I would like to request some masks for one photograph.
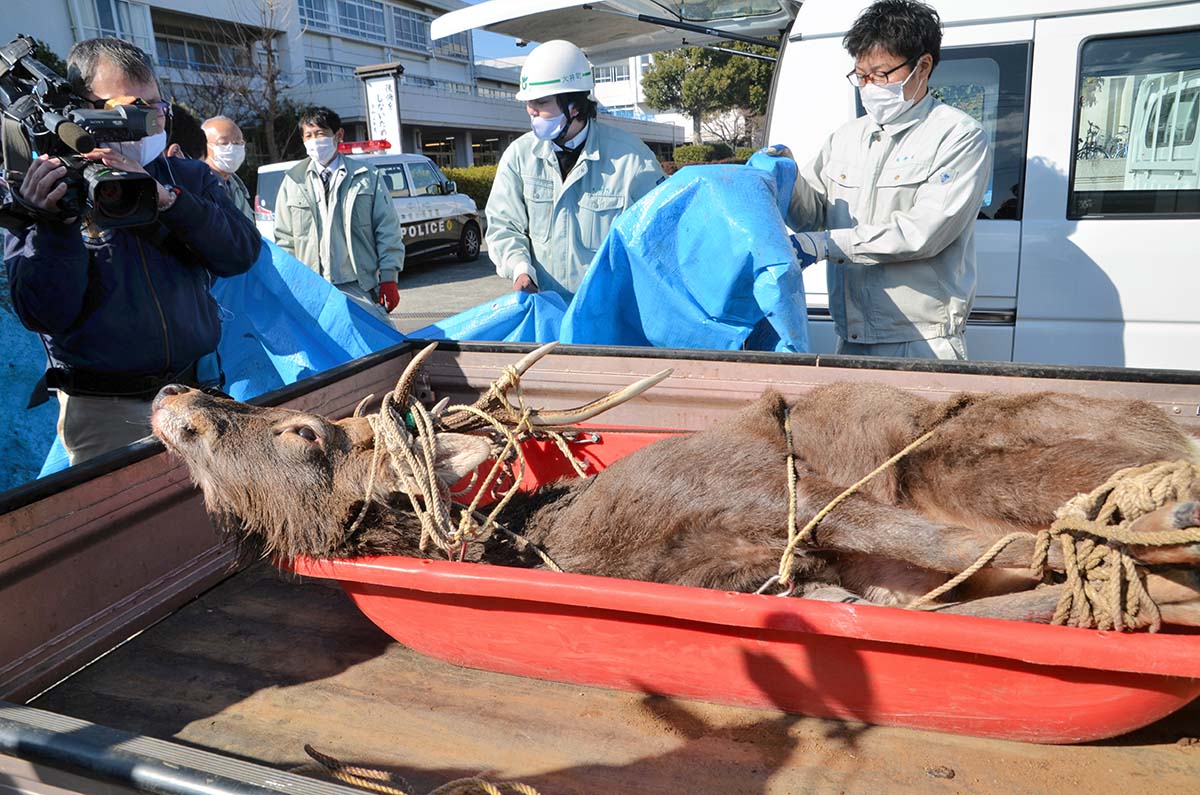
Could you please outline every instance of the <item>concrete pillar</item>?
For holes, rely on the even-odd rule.
[[[473,142],[472,131],[468,130],[459,130],[456,136],[456,144],[457,154],[456,158],[461,167],[469,167],[474,165],[473,154]]]

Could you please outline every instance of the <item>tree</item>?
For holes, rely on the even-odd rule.
[[[67,67],[65,61],[54,52],[46,43],[35,38],[32,39],[33,45],[33,57],[38,61],[61,77],[67,78]]]
[[[244,181],[253,189],[259,164],[284,160],[302,153],[297,128],[299,109],[286,93],[291,86],[281,65],[280,34],[293,4],[287,0],[253,0],[243,7],[257,16],[252,22],[237,24],[211,21],[204,44],[210,57],[201,65],[189,65],[188,79],[171,85],[177,99],[202,119],[216,115],[226,115],[239,125],[247,139],[247,161],[241,170]]]
[[[775,62],[745,57],[733,53],[740,52],[771,56],[778,54],[772,49],[738,42],[731,45],[718,47],[687,47],[658,54],[643,76],[642,86],[647,103],[655,108],[678,110],[692,117],[694,143],[702,141],[704,120],[731,111],[739,111],[744,120],[765,114]]]

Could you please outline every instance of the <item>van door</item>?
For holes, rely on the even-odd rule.
[[[1171,7],[1040,19],[1036,21],[1026,194],[1014,354],[1016,360],[1075,364],[1200,369],[1200,317],[1195,296],[1200,295],[1200,179],[1197,132],[1200,109],[1200,32],[1194,3]]]

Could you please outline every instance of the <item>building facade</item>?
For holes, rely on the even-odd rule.
[[[435,16],[467,5],[459,0],[24,0],[5,0],[7,40],[23,32],[43,41],[63,57],[75,41],[108,34],[129,40],[156,57],[165,93],[185,99],[206,94],[216,101],[253,101],[263,90],[268,55],[280,75],[276,82],[296,103],[325,105],[338,112],[345,122],[347,140],[366,137],[364,91],[354,72],[356,67],[392,62],[403,65],[399,97],[403,151],[424,153],[445,167],[495,163],[506,146],[529,129],[529,117],[515,97],[520,66],[475,61],[473,42],[468,32],[433,42],[428,29]],[[665,159],[683,134],[678,127],[620,111],[607,120],[640,137]]]

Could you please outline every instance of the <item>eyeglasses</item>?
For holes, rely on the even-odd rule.
[[[852,69],[846,76],[851,85],[857,88],[863,87],[869,83],[875,85],[883,85],[887,83],[890,75],[895,72],[918,61],[921,56],[916,56],[887,71],[877,71],[863,76]]]

